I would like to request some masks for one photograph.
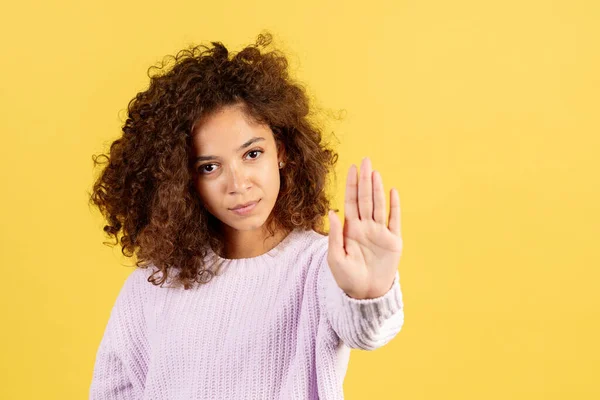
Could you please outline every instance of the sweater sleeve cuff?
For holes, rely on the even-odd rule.
[[[346,313],[349,321],[356,321],[360,316],[360,320],[366,320],[375,321],[380,323],[402,310],[403,306],[402,294],[399,281],[399,271],[396,271],[395,277],[392,286],[385,294],[379,297],[370,299],[356,299],[349,296],[340,288],[336,285],[338,294],[342,299],[342,307],[340,311]]]
[[[330,271],[326,268],[327,277],[326,281],[328,287],[324,288],[329,295],[326,300],[326,306],[330,321],[333,328],[341,339],[350,347],[366,350],[373,350],[386,344],[400,331],[404,321],[403,301],[401,292],[399,271],[397,271],[391,288],[382,296],[371,299],[356,299],[349,296],[338,286]]]

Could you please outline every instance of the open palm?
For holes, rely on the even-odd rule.
[[[341,221],[333,211],[329,212],[330,229],[327,260],[334,278],[341,289],[349,296],[356,299],[368,299],[382,296],[391,288],[401,256],[403,246],[400,223],[400,203],[398,191],[393,188],[390,192],[390,212],[388,224],[386,226],[386,202],[382,178],[378,171],[372,171],[370,159],[366,157],[362,161],[359,178],[355,164],[350,167],[347,178],[345,204],[345,221],[343,227]]]

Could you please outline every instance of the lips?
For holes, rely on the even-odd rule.
[[[251,205],[257,203],[257,201],[252,201],[250,202],[236,205],[233,209],[232,207],[231,210],[235,210],[243,208]]]

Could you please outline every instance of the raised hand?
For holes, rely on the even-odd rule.
[[[329,211],[330,228],[327,260],[334,278],[341,289],[349,296],[356,299],[369,299],[379,297],[389,291],[393,283],[402,252],[403,244],[401,236],[400,207],[399,195],[396,189],[390,190],[390,213],[387,225],[385,220],[386,204],[384,188],[381,176],[378,171],[372,171],[370,159],[366,156],[362,161],[359,178],[355,164],[350,167],[347,178],[345,204],[345,222],[342,230],[342,223],[334,211]]]

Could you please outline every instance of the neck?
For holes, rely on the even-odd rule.
[[[229,259],[250,258],[262,255],[266,253],[275,247],[286,237],[289,232],[282,229],[276,229],[273,236],[268,236],[269,232],[266,229],[265,224],[258,229],[245,231],[236,230],[230,227],[225,227],[223,234],[225,245],[224,253],[223,257]]]

